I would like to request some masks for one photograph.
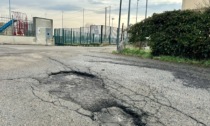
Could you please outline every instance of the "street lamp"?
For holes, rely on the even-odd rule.
[[[136,18],[136,22],[137,24],[138,16],[138,8],[139,0],[137,0],[137,5]]]

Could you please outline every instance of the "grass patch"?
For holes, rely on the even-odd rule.
[[[121,54],[131,56],[137,56],[143,58],[152,58],[151,52],[147,50],[140,50],[136,48],[127,48],[123,50],[118,54]],[[118,53],[116,52],[112,52],[116,54]]]
[[[210,67],[210,60],[205,61],[203,62],[204,66],[209,67]]]
[[[157,57],[153,57],[153,59],[158,60],[169,62],[182,63],[195,65],[207,67],[210,67],[210,60],[202,60],[200,61],[192,59],[184,58],[180,57],[168,56],[161,56]]]
[[[171,62],[183,63],[194,64],[199,64],[200,62],[200,61],[189,59],[180,57],[168,56],[160,56],[158,57],[154,57],[153,59],[164,61]]]
[[[151,59],[163,61],[168,62],[178,63],[189,64],[195,65],[197,66],[210,67],[210,60],[202,60],[200,61],[186,58],[171,56],[160,56],[156,57],[152,56],[151,51],[152,50],[141,50],[138,48],[127,48],[121,51],[122,52],[113,51],[113,54],[120,54],[130,56],[136,56],[138,57]]]

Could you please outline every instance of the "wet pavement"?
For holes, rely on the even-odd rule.
[[[24,46],[0,45],[0,52],[0,125],[9,126],[20,126],[24,125],[29,126],[50,126],[108,126],[210,126],[210,69],[178,64],[166,63],[158,61],[137,58],[133,57],[121,56],[110,54],[116,47],[66,47]]]

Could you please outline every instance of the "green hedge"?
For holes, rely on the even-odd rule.
[[[130,42],[140,42],[145,41],[145,37],[150,37],[149,44],[152,50],[152,54],[156,56],[161,55],[177,56],[195,59],[210,59],[210,8],[205,11],[192,11],[188,10],[184,11],[179,10],[167,12],[160,14],[154,14],[152,17],[148,18],[144,21],[138,23],[132,26],[129,31],[130,35]]]

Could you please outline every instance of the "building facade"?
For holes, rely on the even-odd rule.
[[[182,10],[193,9],[199,9],[210,6],[210,0],[183,0],[182,3]]]

